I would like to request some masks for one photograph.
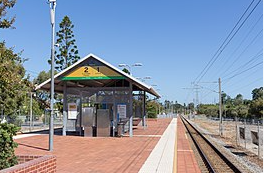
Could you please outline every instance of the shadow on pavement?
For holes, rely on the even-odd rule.
[[[27,144],[19,143],[17,144],[23,146],[27,147],[41,150],[48,151],[48,149],[34,146],[29,145]]]

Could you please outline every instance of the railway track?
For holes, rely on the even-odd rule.
[[[242,172],[215,147],[212,143],[205,138],[203,134],[202,134],[191,124],[182,116],[181,117],[181,118],[188,132],[194,143],[194,144],[198,151],[205,165],[208,170],[208,172],[217,173],[234,173],[232,172],[238,173]]]

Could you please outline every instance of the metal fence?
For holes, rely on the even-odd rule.
[[[223,136],[235,145],[242,147],[258,155],[260,156],[258,157],[263,157],[263,121],[259,119],[241,119],[243,118],[237,119],[223,118],[222,127]],[[208,130],[214,134],[215,135],[219,135],[220,133],[220,123],[219,118],[209,117],[207,117],[203,115],[187,115],[187,118],[193,121],[200,126]]]
[[[0,115],[0,121],[1,123],[5,122],[14,124],[21,128],[20,131],[23,133],[38,131],[45,130],[49,129],[49,121],[50,117],[49,112],[46,112],[42,115],[33,115],[31,120],[29,115],[17,115],[13,116],[5,115]],[[55,113],[54,118],[54,128],[58,128],[62,127],[63,123],[62,119],[62,115],[59,113]]]
[[[177,114],[173,113],[164,114],[166,113],[162,114],[158,114],[157,117],[158,118],[177,118]]]

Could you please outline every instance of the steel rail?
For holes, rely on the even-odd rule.
[[[187,120],[182,116],[180,116],[189,134],[194,142],[195,145],[197,149],[203,160],[203,161],[209,172],[211,172],[213,173],[218,171],[214,169],[208,158],[202,150],[198,143],[197,142],[194,138],[192,134],[187,126],[185,122],[186,122],[196,131],[198,135],[202,137],[203,139],[216,153],[226,164],[226,165],[236,173],[240,173],[243,171],[241,171],[228,159],[209,141],[206,137],[202,134]]]

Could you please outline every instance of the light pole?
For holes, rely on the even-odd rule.
[[[131,66],[127,64],[120,64],[117,66],[122,67],[128,67],[129,69],[130,74],[132,77],[132,67],[139,67],[144,65],[141,63],[136,63],[132,65]]]
[[[55,41],[55,14],[56,0],[49,0],[50,8],[50,15],[52,31],[51,51],[51,88],[50,90],[51,94],[50,105],[51,113],[50,117],[49,132],[49,151],[53,151],[53,146],[54,128],[53,120],[54,118],[54,109],[53,111],[54,103],[54,55],[55,51],[54,47]]]

